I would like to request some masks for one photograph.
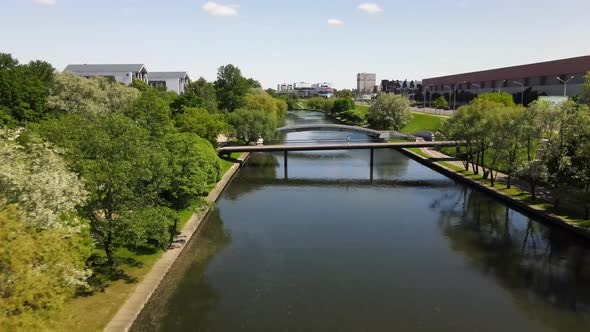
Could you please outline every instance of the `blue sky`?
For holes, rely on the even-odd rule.
[[[218,66],[229,63],[237,64],[246,76],[257,78],[265,87],[274,87],[281,82],[333,82],[336,88],[354,88],[357,72],[376,72],[378,79],[420,79],[434,76],[590,54],[590,0],[464,0],[366,1],[373,5],[359,7],[365,1],[341,0],[336,1],[308,0],[284,1],[258,0],[217,0],[213,2],[189,0],[0,0],[0,52],[10,52],[23,63],[36,58],[48,61],[61,70],[69,63],[145,63],[151,71],[188,71],[193,78],[203,77],[214,81]]]

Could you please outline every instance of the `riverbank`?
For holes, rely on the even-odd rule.
[[[210,212],[210,207],[208,206],[198,212],[193,214],[180,233],[176,238],[173,245],[161,257],[153,266],[150,271],[137,286],[105,328],[104,331],[114,332],[123,331],[127,331],[131,326],[160,283],[194,234],[199,230],[200,226]],[[207,202],[211,204],[215,203],[223,191],[231,181],[233,177],[249,156],[247,152],[240,156],[238,163],[234,163],[225,173],[222,178],[210,192],[206,199]]]
[[[548,210],[547,205],[540,201],[532,202],[528,192],[514,188],[508,189],[503,189],[498,186],[493,187],[481,179],[476,178],[474,174],[444,161],[440,161],[441,158],[435,158],[418,149],[402,149],[401,152],[414,160],[444,175],[467,184],[489,194],[538,219],[555,225],[573,232],[585,238],[590,240],[590,229],[584,227],[587,221],[577,220],[572,219],[552,213]],[[447,159],[453,159],[451,156]]]

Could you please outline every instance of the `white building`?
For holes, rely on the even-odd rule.
[[[135,80],[140,80],[146,83],[148,82],[148,72],[144,64],[74,64],[72,65],[68,65],[64,70],[64,72],[69,72],[75,75],[88,78],[91,77],[111,77],[116,81],[127,85],[132,83]]]
[[[161,86],[165,86],[167,91],[173,91],[179,94],[184,93],[190,82],[190,80],[187,72],[150,72],[148,80],[149,85],[156,87]]]

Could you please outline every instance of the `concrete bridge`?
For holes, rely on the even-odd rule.
[[[353,132],[365,134],[371,137],[378,138],[384,138],[382,136],[383,132],[376,130],[361,127],[344,125],[332,124],[314,124],[310,125],[300,125],[296,126],[286,127],[277,128],[276,132],[282,133],[286,133],[308,131],[330,131]]]
[[[228,146],[217,149],[220,156],[229,155],[234,152],[238,153],[245,152],[284,152],[284,166],[285,178],[289,178],[287,169],[288,161],[288,151],[316,151],[339,150],[362,150],[360,149],[370,150],[370,179],[373,180],[374,149],[395,149],[414,148],[437,147],[450,147],[460,145],[462,142],[452,141],[441,141],[431,142],[424,141],[420,142],[407,142],[385,143],[348,143],[326,144],[298,144],[276,145],[238,146]]]

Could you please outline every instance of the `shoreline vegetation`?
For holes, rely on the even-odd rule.
[[[219,67],[217,81],[209,82],[201,78],[190,83],[181,95],[136,79],[128,86],[107,77],[79,77],[69,73],[59,73],[47,62],[37,61],[21,64],[9,54],[0,53],[0,85],[8,88],[0,90],[0,153],[3,157],[0,170],[0,252],[4,252],[0,277],[0,330],[101,331],[162,256],[168,256],[170,245],[175,246],[178,234],[196,214],[205,214],[213,203],[204,197],[220,193],[219,181],[232,170],[239,155],[223,160],[216,154],[217,137],[229,137],[242,144],[273,134],[286,113],[289,100],[273,96],[273,90],[264,91],[256,80],[242,76],[240,69],[230,64]]]

